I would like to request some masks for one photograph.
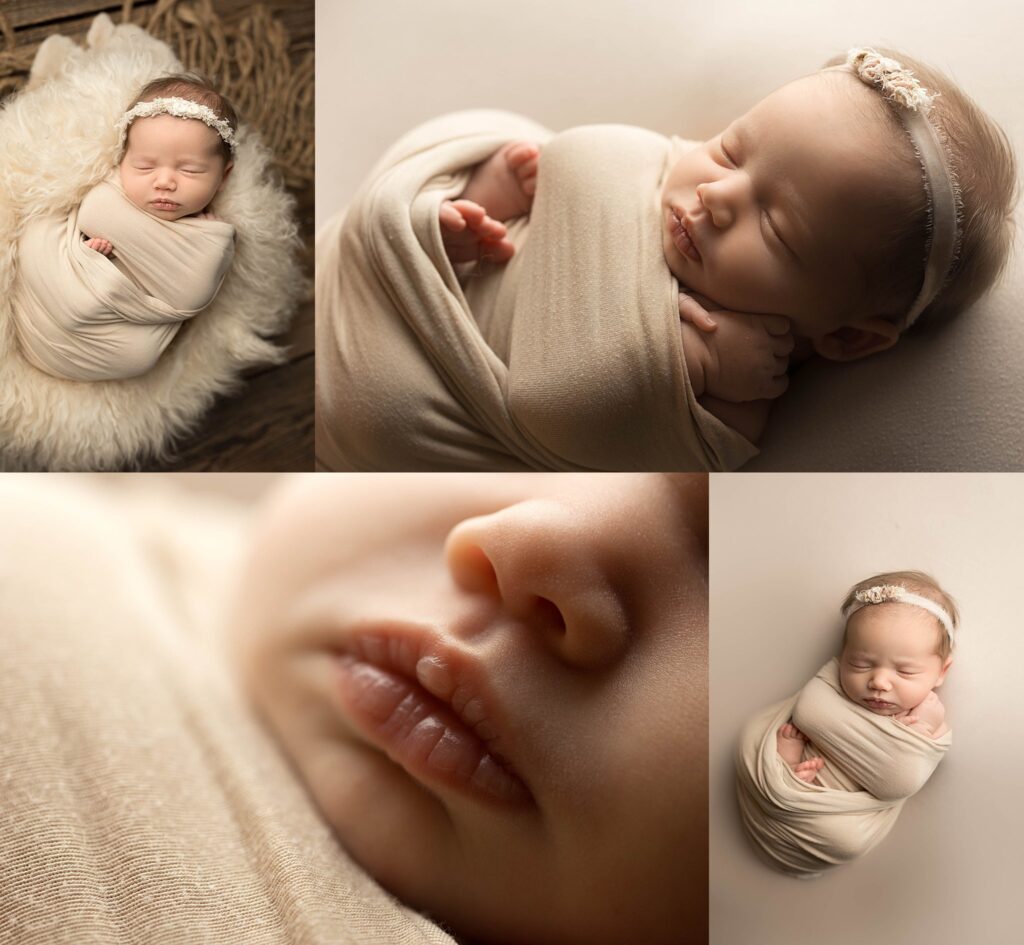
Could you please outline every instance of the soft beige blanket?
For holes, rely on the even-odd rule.
[[[894,719],[875,714],[849,700],[840,688],[838,660],[833,659],[796,695],[761,712],[746,725],[741,735],[737,761],[739,802],[744,828],[752,841],[775,867],[794,876],[811,876],[861,856],[882,840],[891,830],[906,800],[924,785],[952,743],[950,732],[935,741]],[[776,734],[779,727],[790,720],[812,740],[803,757],[819,755],[827,761],[817,783],[809,784],[796,778],[777,752]]]
[[[218,291],[234,255],[234,227],[226,222],[188,217],[173,221],[162,220],[133,205],[124,194],[115,174],[96,185],[66,218],[40,216],[27,224],[18,245],[18,274],[14,283],[13,314],[22,352],[35,367],[61,378],[83,381],[124,379],[144,374],[154,366],[183,323],[209,305]],[[115,246],[110,258],[85,246],[83,236],[106,238]]]
[[[101,482],[46,474],[0,477],[0,667],[0,943],[25,945],[455,945],[449,935],[391,898],[347,856],[271,738],[262,731],[236,687],[221,642],[222,612],[248,532],[245,510],[224,499],[185,495],[161,477],[103,477]]]
[[[674,142],[653,132],[626,126],[587,126],[555,134],[519,116],[480,110],[445,116],[413,130],[385,154],[346,212],[326,224],[317,240],[317,451],[319,464],[330,469],[394,469],[715,470],[736,468],[757,451],[748,442],[698,405],[687,377],[679,333],[678,287],[663,258],[659,196]],[[473,167],[503,144],[520,138],[543,142],[536,197],[530,218],[511,227],[518,253],[507,267],[486,267],[460,280],[444,253],[438,219],[440,203],[461,193]]]

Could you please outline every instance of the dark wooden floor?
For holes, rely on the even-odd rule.
[[[302,302],[288,332],[275,340],[289,351],[285,363],[251,371],[235,394],[219,398],[192,435],[179,441],[169,462],[142,467],[146,470],[205,471],[297,471],[313,469],[314,359],[313,301],[311,296]],[[31,54],[51,33],[63,33],[81,43],[96,12],[107,11],[116,23],[121,21],[122,3],[99,0],[3,0],[0,8],[14,28],[17,48]],[[314,34],[314,0],[263,0],[263,5],[286,26],[291,41],[290,52],[296,62],[312,49]],[[300,190],[290,190],[296,198],[303,242],[302,263],[311,285],[313,268],[314,196],[312,184]],[[213,7],[225,22],[243,14],[253,4],[248,0],[214,0]],[[154,6],[155,0],[133,3],[136,11]]]

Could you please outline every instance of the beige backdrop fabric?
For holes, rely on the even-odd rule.
[[[0,663],[5,669],[0,694],[0,941],[14,945],[250,945],[455,945],[437,926],[398,905],[346,856],[275,746],[257,725],[234,687],[218,639],[219,614],[245,534],[244,514],[225,498],[180,492],[163,480],[119,480],[119,490],[51,475],[0,478]]]
[[[379,155],[402,133],[437,114],[472,107],[504,108],[526,115],[556,131],[579,124],[618,122],[694,139],[711,136],[777,86],[819,67],[828,57],[857,44],[891,44],[948,71],[1004,127],[1020,153],[1024,154],[1024,61],[1017,49],[1024,11],[1001,0],[978,0],[967,11],[957,0],[902,4],[873,0],[852,4],[842,0],[723,0],[714,4],[660,0],[638,4],[623,0],[525,0],[514,5],[408,0],[361,4],[317,0],[317,216],[320,223],[348,201]],[[905,338],[893,351],[847,366],[817,364],[804,366],[775,410],[759,456],[745,468],[764,470],[1024,469],[1024,320],[1018,316],[1024,295],[1024,266],[1016,259],[1004,286],[938,337]]]
[[[1024,842],[1024,812],[1020,804],[1024,759],[1017,748],[1024,725],[1024,702],[1019,681],[1024,652],[1019,603],[1020,536],[1024,531],[1024,480],[1016,475],[713,475],[711,479],[710,617],[710,864],[712,945],[789,945],[826,936],[831,945],[859,945],[877,940],[922,945],[962,941],[1009,942],[1019,938],[1019,878],[1013,865]],[[743,724],[756,710],[791,694],[837,650],[843,628],[838,609],[850,584],[880,570],[918,568],[933,573],[960,603],[963,622],[955,662],[941,693],[953,731],[953,746],[926,785],[905,806],[891,834],[864,858],[815,880],[795,881],[763,864],[742,833],[735,792],[734,749]]]

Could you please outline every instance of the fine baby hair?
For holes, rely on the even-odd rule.
[[[906,602],[922,607],[934,615],[939,626],[937,650],[939,656],[944,659],[951,654],[960,620],[958,608],[955,601],[939,584],[933,577],[923,572],[910,570],[879,573],[862,580],[850,589],[840,609],[846,621],[861,607],[888,602]],[[846,628],[842,644],[846,645]]]
[[[1017,177],[1014,153],[1003,130],[943,73],[895,50],[862,48],[838,55],[826,62],[824,72],[852,72],[867,85],[878,88],[877,107],[861,113],[866,123],[882,120],[891,128],[890,147],[877,157],[891,166],[892,189],[879,195],[881,214],[872,258],[863,261],[873,287],[872,303],[877,311],[898,319],[906,312],[928,324],[944,321],[967,308],[995,283],[1010,256],[1014,230],[1013,209],[1017,200]],[[956,205],[951,263],[929,260],[933,246],[933,221],[936,250],[944,229],[941,217],[943,180],[930,181],[931,176],[947,178]],[[928,149],[912,139],[911,124],[919,114],[931,128],[945,175],[927,171]],[[939,279],[930,302],[919,298],[927,269],[926,263],[939,269],[934,278]],[[925,303],[922,311],[912,312],[916,299]]]
[[[205,118],[200,114],[191,114],[169,106],[160,108],[157,113],[177,114],[181,117],[195,117],[212,127],[222,137],[222,153],[226,162],[233,160],[235,146],[234,136],[238,126],[238,116],[231,102],[198,73],[177,73],[155,79],[146,84],[127,108],[122,123],[122,148],[126,140],[131,121],[136,117],[148,117],[138,106],[159,100],[179,100],[201,106],[213,113]]]

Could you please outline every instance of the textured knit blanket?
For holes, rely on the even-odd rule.
[[[125,379],[149,372],[184,323],[213,302],[233,258],[235,228],[226,222],[187,217],[174,221],[162,220],[133,205],[121,189],[116,173],[95,186],[67,217],[42,216],[29,222],[20,238],[18,250],[19,271],[14,284],[13,311],[20,345],[26,358],[36,367],[60,378],[83,381]],[[85,236],[107,238],[114,246],[110,258],[85,246]]]
[[[861,856],[880,842],[891,830],[906,800],[921,789],[952,744],[951,732],[933,740],[890,717],[875,714],[851,701],[840,689],[838,661],[833,659],[796,695],[762,711],[746,725],[741,736],[737,760],[739,801],[743,824],[750,839],[775,867],[794,876],[812,876]],[[776,731],[790,719],[810,740],[803,757],[821,756],[827,763],[814,784],[797,779],[777,751]]]
[[[159,477],[0,476],[0,660],[5,676],[0,698],[0,943],[24,945],[456,945],[449,935],[384,892],[345,852],[273,740],[259,725],[237,685],[223,636],[228,599],[249,540],[248,511],[225,498],[186,491]]]
[[[326,224],[317,240],[318,461],[330,469],[412,469],[695,470],[736,468],[757,450],[698,405],[687,376],[679,331],[678,286],[663,257],[659,197],[675,142],[652,132],[628,126],[586,126],[555,134],[517,115],[490,111],[457,113],[429,122],[405,136],[383,157],[346,211]],[[536,196],[530,215],[509,228],[518,252],[507,266],[486,265],[467,275],[455,271],[444,252],[438,218],[440,204],[462,192],[472,168],[507,142],[524,139],[543,143]]]

